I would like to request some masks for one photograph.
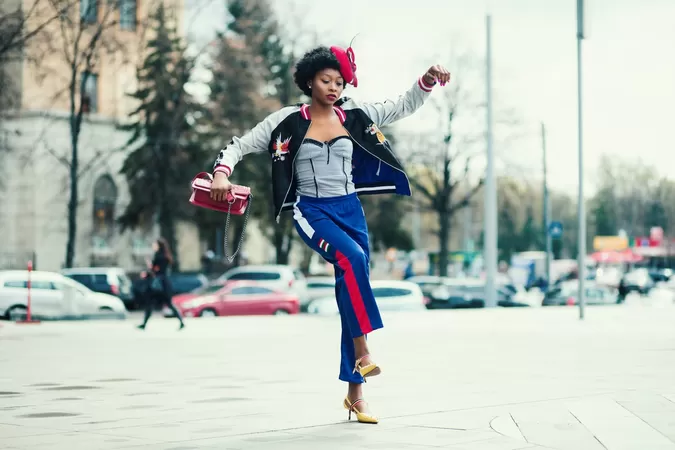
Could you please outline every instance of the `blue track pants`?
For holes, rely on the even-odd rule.
[[[339,197],[319,198],[300,196],[294,206],[295,228],[306,244],[334,266],[336,284],[335,293],[342,324],[340,380],[355,383],[362,383],[363,379],[359,373],[353,373],[356,358],[353,339],[383,327],[382,320],[369,281],[369,238],[363,209],[356,193]]]

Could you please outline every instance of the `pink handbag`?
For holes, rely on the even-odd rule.
[[[250,211],[250,203],[252,198],[251,189],[248,187],[234,184],[228,193],[226,201],[218,201],[211,198],[210,193],[213,180],[213,176],[209,173],[205,172],[201,172],[193,178],[191,185],[192,192],[189,202],[196,206],[227,213],[224,235],[225,256],[231,264],[241,247]],[[241,215],[245,214],[241,237],[236,250],[231,256],[227,256],[229,223],[231,214],[237,215]]]

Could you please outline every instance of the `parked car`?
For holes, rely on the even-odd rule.
[[[371,282],[372,290],[380,311],[409,311],[422,310],[426,309],[424,297],[420,288],[417,284],[408,281],[386,280],[376,280]],[[317,299],[311,302],[308,307],[308,312],[312,314],[329,315],[339,314],[335,295]]]
[[[309,277],[306,279],[307,295],[301,301],[301,312],[307,312],[308,305],[315,299],[333,296],[334,298],[335,288],[335,277],[320,277]]]
[[[423,275],[419,276],[414,276],[405,280],[411,282],[412,282],[418,285],[421,289],[423,294],[427,299],[427,307],[429,307],[431,303],[431,296],[433,291],[443,284],[445,277],[435,276],[428,276]]]
[[[63,269],[60,273],[65,276],[74,280],[90,289],[91,291],[113,295],[121,299],[128,310],[135,309],[137,306],[134,301],[134,296],[132,290],[132,282],[123,269],[112,267],[85,267],[83,268],[77,268]]]
[[[260,285],[284,292],[295,294],[299,298],[301,303],[306,302],[307,296],[307,285],[305,277],[302,272],[287,265],[273,265],[249,265],[236,267],[229,270],[218,278],[219,281],[254,281]]]
[[[208,285],[210,280],[202,273],[179,272],[179,273],[172,272],[169,276],[171,282],[174,295],[188,293]]]
[[[556,288],[547,292],[542,301],[542,306],[565,305],[578,305],[578,281],[569,281],[561,284]],[[585,305],[592,305],[615,304],[619,303],[618,298],[618,292],[614,289],[609,288],[595,284],[589,281],[585,288]]]
[[[181,314],[187,317],[204,317],[246,315],[274,315],[297,314],[299,310],[299,299],[295,294],[284,292],[249,281],[217,281],[187,294],[183,294],[173,297],[172,301]],[[164,308],[164,315],[168,317],[173,315],[168,308]]]
[[[648,294],[651,289],[655,286],[655,282],[647,268],[638,268],[624,274],[624,279],[628,293],[633,292],[637,292],[644,295]]]
[[[35,271],[30,273],[31,314],[36,318],[45,319],[88,318],[100,317],[125,318],[127,313],[125,306],[119,298],[113,295],[95,292],[74,280],[58,273]],[[29,275],[27,271],[1,271],[0,276],[0,316],[8,320],[19,320],[25,317],[27,313],[28,283]]]
[[[485,292],[485,280],[477,278],[442,278],[442,284],[431,292],[427,306],[430,309],[465,308],[484,308],[486,303]],[[497,305],[503,307],[526,307],[531,305],[527,300],[525,292],[519,290],[513,285],[508,284],[500,285],[499,282],[496,286],[497,292]]]

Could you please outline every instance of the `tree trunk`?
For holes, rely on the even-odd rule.
[[[171,203],[167,195],[167,169],[165,164],[158,164],[157,168],[159,179],[158,203],[159,203],[158,219],[160,230],[160,236],[166,240],[173,255],[173,260],[172,271],[178,272],[180,269],[180,264],[177,246],[175,223],[175,219]],[[159,143],[155,143],[155,148],[159,155]]]
[[[439,211],[439,262],[439,275],[443,277],[448,276],[448,265],[449,261],[448,257],[449,245],[450,221],[450,216],[448,212],[444,211]]]
[[[69,268],[73,267],[75,252],[75,245],[77,226],[78,192],[78,145],[79,131],[77,126],[75,117],[71,117],[71,156],[69,180],[70,187],[68,207],[68,221],[67,244],[65,263],[65,267]]]
[[[273,237],[276,255],[276,264],[288,264],[290,251],[292,246],[293,228],[289,221],[288,215],[281,218],[280,223],[274,227],[274,235]]]
[[[79,161],[78,149],[83,113],[83,99],[80,98],[79,110],[76,111],[76,102],[75,98],[77,86],[77,65],[73,64],[71,68],[71,77],[69,89],[70,103],[70,123],[71,145],[71,155],[69,179],[70,193],[69,191],[67,244],[65,262],[65,268],[69,268],[73,267],[75,252],[75,247],[77,231],[77,213],[79,197],[78,194],[78,187],[79,175],[78,177]],[[86,71],[83,76],[82,85],[86,83],[89,74]]]

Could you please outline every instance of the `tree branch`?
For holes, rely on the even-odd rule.
[[[483,187],[485,180],[484,178],[481,178],[479,182],[467,193],[462,197],[462,199],[455,203],[450,206],[450,213],[451,215],[457,211],[468,206],[469,206],[471,200],[480,190]]]

